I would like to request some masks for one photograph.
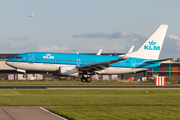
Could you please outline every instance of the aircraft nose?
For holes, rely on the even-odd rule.
[[[9,65],[9,62],[7,61],[4,63],[7,65]]]
[[[8,59],[5,63],[5,64],[10,66],[11,64],[12,66],[12,62],[9,62]]]

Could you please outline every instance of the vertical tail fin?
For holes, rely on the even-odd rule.
[[[139,49],[132,54],[133,57],[144,58],[148,59],[152,59],[157,60],[161,51],[164,40],[168,26],[169,25],[160,25],[160,27],[151,35]]]

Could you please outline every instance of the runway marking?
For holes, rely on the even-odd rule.
[[[53,113],[48,110],[47,110],[42,107],[39,108],[55,116],[64,120],[69,120],[65,118]]]
[[[5,113],[9,116],[14,120],[15,120],[7,111],[2,108],[1,108],[4,112],[5,110]]]

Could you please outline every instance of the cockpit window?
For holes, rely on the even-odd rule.
[[[20,56],[15,56],[14,58],[19,59],[23,58]]]
[[[23,57],[17,57],[17,59],[21,59]]]

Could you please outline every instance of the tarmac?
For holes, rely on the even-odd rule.
[[[54,114],[48,111],[41,107],[1,107],[0,112],[0,120],[68,120],[60,116]]]

